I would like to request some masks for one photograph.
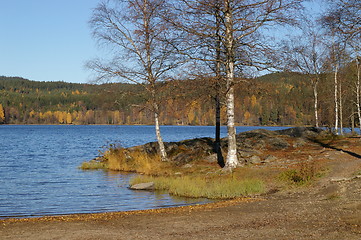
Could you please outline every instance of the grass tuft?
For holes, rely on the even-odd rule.
[[[141,151],[130,151],[126,149],[122,148],[115,149],[111,149],[104,153],[104,158],[107,159],[108,165],[109,170],[119,171],[134,172],[141,173],[149,175],[167,174],[168,168],[169,170],[167,163],[162,162],[158,155],[150,155]]]
[[[100,151],[101,156],[94,160],[83,162],[79,168],[85,170],[105,169],[114,171],[135,172],[144,174],[155,175],[168,175],[172,170],[169,163],[161,162],[159,155],[151,155],[144,152],[138,149],[132,151],[128,149],[123,148],[116,145],[110,145],[104,151]]]
[[[104,169],[108,169],[108,166],[106,162],[94,160],[90,160],[92,161],[83,162],[79,168],[83,170],[95,170]]]

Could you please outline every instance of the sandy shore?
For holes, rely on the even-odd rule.
[[[361,239],[361,199],[355,202],[352,198],[344,199],[332,199],[326,200],[321,194],[298,192],[297,193],[275,194],[260,199],[242,199],[206,205],[142,211],[111,213],[61,216],[25,219],[12,219],[2,220],[0,233],[1,239],[37,239],[128,239],[309,239],[346,240]],[[348,183],[347,188],[361,187],[361,180],[357,180]]]

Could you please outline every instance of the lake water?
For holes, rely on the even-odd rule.
[[[102,147],[115,142],[125,147],[133,146],[155,141],[154,126],[83,126],[61,125],[57,126],[41,125],[0,125],[1,142],[0,147],[0,218],[13,217],[27,217],[79,213],[90,213],[114,211],[125,211],[158,208],[185,205],[208,202],[203,199],[189,199],[175,198],[168,195],[142,191],[132,191],[127,188],[129,179],[134,175],[115,172],[99,171],[83,171],[77,168],[82,162],[92,159],[97,156]],[[214,137],[214,127],[182,126],[162,126],[161,130],[165,141],[176,141],[198,137]],[[237,127],[238,132],[250,130],[261,127]],[[226,128],[222,127],[222,136],[226,136]],[[267,128],[273,130],[281,128]]]

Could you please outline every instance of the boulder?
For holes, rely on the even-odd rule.
[[[255,156],[252,156],[249,160],[250,163],[253,164],[261,164],[261,158],[259,156],[253,155]]]
[[[146,182],[148,183],[143,183],[135,184],[129,187],[129,189],[134,190],[154,190],[154,182]]]
[[[191,164],[186,164],[181,167],[183,168],[192,168],[194,166]]]
[[[287,135],[289,136],[298,138],[299,137],[310,138],[315,137],[324,131],[324,130],[314,127],[293,127],[295,128],[290,128],[282,130],[280,130],[274,131],[277,133],[281,135]]]
[[[265,163],[267,163],[277,160],[277,157],[276,157],[272,155],[268,155],[264,160]]]
[[[299,138],[293,143],[293,147],[296,148],[304,146],[306,143],[305,139],[301,138]]]
[[[204,160],[209,163],[217,163],[218,161],[217,154],[215,153],[216,154],[212,154],[206,157],[205,158]]]
[[[280,150],[285,149],[289,147],[289,143],[283,139],[281,138],[272,138],[268,140],[268,142],[270,146],[271,149],[276,150]]]

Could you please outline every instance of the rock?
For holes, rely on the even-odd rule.
[[[265,163],[267,163],[277,160],[277,157],[276,157],[272,155],[268,155],[264,160]]]
[[[154,182],[150,182],[146,183],[143,183],[135,184],[129,187],[129,189],[134,190],[154,190]]]
[[[194,166],[191,164],[186,164],[181,167],[183,168],[192,168]]]
[[[217,154],[213,154],[208,156],[204,159],[204,160],[209,163],[214,163],[218,162]]]
[[[261,155],[262,153],[262,151],[253,149],[242,149],[237,151],[238,157],[243,158],[249,158],[253,156],[254,155]]]
[[[252,156],[253,155],[249,152],[243,151],[238,151],[238,154],[240,158],[248,158]]]
[[[303,146],[307,143],[306,142],[304,139],[300,138],[301,139],[298,139],[294,142],[293,147],[296,148]]]
[[[255,155],[253,156],[249,159],[249,162],[252,164],[260,164],[261,162],[261,158],[258,156]]]
[[[325,131],[321,129],[314,127],[296,127],[294,128],[290,128],[282,130],[280,130],[274,131],[277,133],[281,135],[287,135],[293,137],[302,137],[307,138],[314,137],[318,135],[323,132]]]
[[[172,158],[171,157],[171,161],[175,163],[176,166],[183,166],[192,161],[193,161],[196,155],[194,152],[190,151],[184,151],[186,152],[182,152],[176,155]]]
[[[269,140],[269,142],[271,149],[276,150],[280,150],[288,148],[289,146],[288,142],[280,138],[273,138]]]
[[[145,144],[141,147],[143,147],[143,151],[149,154],[156,154],[158,151],[158,146],[156,142],[152,142]]]

